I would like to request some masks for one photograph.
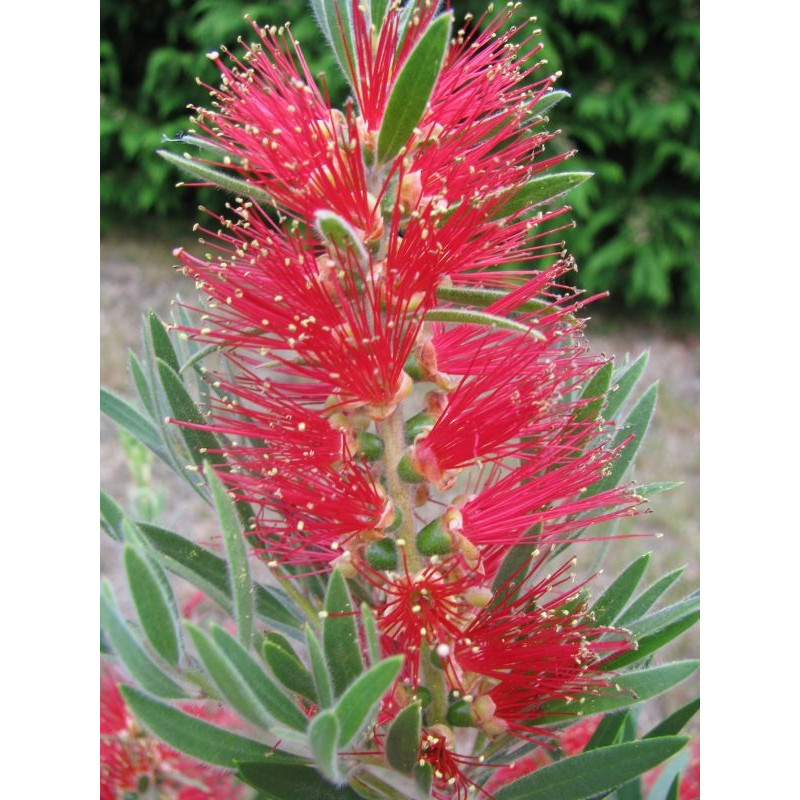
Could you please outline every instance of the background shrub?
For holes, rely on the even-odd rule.
[[[611,287],[613,302],[640,311],[668,310],[696,313],[699,300],[699,6],[695,0],[536,0],[526,3],[544,31],[548,68],[565,72],[559,86],[574,93],[550,115],[564,133],[555,146],[581,150],[569,169],[591,169],[597,177],[570,195],[579,225],[567,238],[582,268],[576,280],[591,292]],[[197,203],[218,204],[210,190],[176,192],[169,188],[178,178],[173,168],[154,155],[164,136],[175,137],[188,126],[186,103],[205,103],[206,93],[194,80],[216,83],[216,71],[204,54],[249,32],[242,17],[246,12],[263,24],[292,20],[292,29],[316,71],[324,71],[333,98],[343,97],[344,83],[323,45],[306,0],[248,3],[237,0],[102,0],[101,11],[101,219],[104,230],[117,223],[145,223],[170,218],[194,219]],[[486,3],[473,0],[453,0],[458,17],[470,9],[478,16]]]

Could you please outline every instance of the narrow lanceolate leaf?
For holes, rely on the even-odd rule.
[[[316,688],[319,705],[324,708],[332,707],[333,703],[333,688],[322,648],[310,625],[306,624],[305,629],[306,638],[313,676],[313,682]]]
[[[172,414],[176,421],[202,425],[206,422],[177,372],[160,359],[156,359],[158,377],[161,383]],[[209,431],[180,426],[179,429],[193,460],[198,467],[202,467],[204,459],[216,464],[224,462],[224,458],[216,451],[220,446],[215,436]]]
[[[370,6],[371,20],[377,29],[380,29],[388,7],[389,5],[389,0],[371,0]]]
[[[525,566],[531,559],[542,530],[541,525],[535,525],[525,533],[525,542],[512,546],[508,551],[501,564],[493,583],[492,588],[495,598],[492,602],[491,607],[510,601],[518,594],[525,577]]]
[[[667,482],[655,482],[638,485],[636,488],[636,494],[642,497],[648,498],[656,494],[673,490],[683,485],[683,481],[669,481]]]
[[[340,729],[339,747],[344,748],[351,744],[362,731],[374,720],[374,716],[381,699],[388,692],[399,673],[405,656],[397,655],[380,662],[358,677],[338,700],[334,710]]]
[[[632,463],[645,437],[654,413],[658,391],[658,384],[654,383],[642,396],[631,411],[614,440],[614,446],[620,446],[630,435],[634,437],[625,447],[611,466],[608,474],[602,479],[588,488],[585,497],[590,497],[607,490],[615,488],[622,480],[625,474]]]
[[[628,626],[635,637],[640,638],[657,633],[673,623],[699,610],[700,602],[699,592],[695,592],[685,598],[671,605],[652,613],[633,622]]]
[[[272,749],[263,743],[234,734],[151,698],[146,694],[130,686],[121,686],[120,690],[127,705],[140,722],[157,737],[176,749],[201,761],[230,769],[235,768],[236,762],[245,760],[281,764],[301,764],[303,759]]]
[[[334,783],[338,783],[340,779],[337,754],[340,733],[338,720],[333,711],[320,711],[312,720],[308,733],[309,743],[318,769]]]
[[[226,561],[176,533],[150,524],[140,523],[137,527],[147,542],[153,549],[159,561],[168,569],[202,590],[230,614],[233,610]],[[259,616],[288,633],[297,636],[300,626],[299,620],[288,610],[291,606],[283,594],[272,588],[255,584],[255,610]]]
[[[666,763],[661,770],[655,781],[652,785],[647,795],[647,800],[670,800],[673,785],[677,791],[681,776],[688,766],[690,754],[688,748],[685,748]],[[677,800],[677,793],[674,798]]]
[[[619,618],[618,623],[623,626],[642,617],[657,601],[678,579],[686,569],[684,565],[659,578],[638,596],[630,605]]]
[[[509,291],[497,289],[463,286],[439,286],[436,290],[436,295],[439,300],[469,306],[484,308],[504,299],[509,295]],[[523,302],[513,308],[513,313],[532,313],[542,311],[552,307],[552,303],[543,300],[531,299]],[[566,321],[574,321],[574,317],[565,314]]]
[[[598,726],[585,747],[583,752],[605,747],[609,747],[619,740],[621,732],[624,728],[629,711],[617,711],[605,715]]]
[[[389,96],[378,136],[377,154],[379,163],[386,163],[395,157],[405,145],[422,119],[442,67],[449,42],[453,18],[452,13],[447,12],[434,20],[420,39],[403,65]]]
[[[135,680],[148,691],[158,696],[168,698],[179,698],[186,697],[186,692],[159,667],[147,653],[118,610],[110,584],[104,579],[100,602],[100,613],[101,625],[108,642]]]
[[[678,734],[697,712],[700,707],[700,699],[696,698],[685,705],[659,723],[646,734],[643,738],[653,738]]]
[[[158,155],[204,183],[210,183],[237,196],[250,198],[262,205],[274,205],[274,199],[262,189],[250,182],[241,179],[235,178],[229,174],[213,168],[197,160],[184,156],[177,155],[165,150],[156,150]]]
[[[325,600],[325,611],[327,615],[324,620],[322,628],[324,654],[336,698],[341,695],[363,670],[363,664],[355,619],[348,589],[344,578],[339,570],[335,570],[331,575]]]
[[[549,201],[553,200],[588,180],[594,174],[589,172],[571,172],[546,175],[533,178],[520,188],[510,192],[507,200],[498,205],[493,213],[495,217],[504,217],[513,215],[520,211],[530,209]]]
[[[355,65],[356,60],[354,52],[349,0],[323,0],[315,5],[321,5],[325,23],[322,29],[344,74],[352,84],[356,81],[350,66],[351,62]]]
[[[611,584],[591,608],[590,612],[597,626],[607,626],[613,623],[632,596],[640,582],[650,561],[651,553],[646,553],[633,561]]]
[[[180,653],[178,627],[179,623],[175,608],[174,598],[168,594],[168,584],[155,571],[155,567],[134,546],[127,544],[124,549],[124,563],[132,597],[141,626],[154,650],[171,665],[177,666]]]
[[[575,413],[575,422],[586,422],[597,418],[605,400],[605,396],[609,390],[613,369],[612,362],[606,362],[594,375],[584,389],[580,399],[586,403]]]
[[[136,391],[144,407],[153,419],[157,419],[158,417],[154,400],[146,375],[145,371],[140,361],[132,351],[129,351],[129,355],[128,364]]]
[[[370,664],[375,664],[381,659],[381,652],[378,634],[374,616],[371,607],[366,603],[361,604],[362,623],[364,628],[367,645]]]
[[[236,509],[225,487],[210,465],[206,464],[204,473],[209,485],[222,529],[227,557],[229,575],[234,607],[234,616],[239,640],[247,647],[251,641],[253,629],[254,603],[254,591],[251,579],[245,541]]]
[[[649,360],[649,351],[644,351],[633,364],[626,368],[619,377],[615,376],[614,387],[611,392],[607,403],[605,415],[607,419],[611,420],[615,419],[617,413],[623,406],[638,382],[646,367]]]
[[[688,678],[700,666],[697,660],[687,660],[627,673],[614,679],[614,688],[601,695],[587,696],[578,705],[564,701],[548,702],[543,709],[545,715],[535,720],[536,726],[561,721],[567,716],[573,716],[578,709],[585,716],[626,708],[659,695]]]
[[[561,90],[555,90],[545,94],[530,108],[529,113],[534,117],[542,117],[557,104],[563,100],[571,96],[569,92]]]
[[[213,625],[211,629],[212,639],[237,671],[243,680],[250,688],[266,714],[280,724],[301,732],[306,730],[308,721],[292,699],[285,693],[268,677],[255,659],[234,637],[217,625]]]
[[[242,760],[238,765],[237,776],[249,786],[259,791],[259,798],[270,800],[297,800],[302,797],[311,800],[361,800],[360,796],[348,786],[338,787],[329,782],[318,770],[311,766],[293,765],[278,763],[253,763]]]
[[[179,362],[176,354],[171,342],[165,326],[154,311],[150,311],[148,317],[149,336],[153,351],[156,356],[167,364],[175,371],[179,372]]]
[[[106,533],[112,538],[118,541],[123,541],[122,523],[126,514],[111,496],[101,489],[100,492],[100,518],[101,524]]]
[[[496,800],[586,800],[610,791],[663,762],[684,747],[688,739],[681,737],[663,737],[663,738],[621,744],[606,748],[598,749],[558,761],[501,788],[493,794]]]
[[[411,773],[417,761],[421,730],[421,703],[413,703],[400,711],[393,721],[386,737],[385,750],[387,760],[391,766],[400,772],[407,774]]]
[[[247,720],[264,730],[270,730],[273,722],[257,698],[253,689],[246,681],[219,647],[198,627],[186,621],[185,626],[205,668],[231,707]]]
[[[311,676],[297,657],[291,654],[273,642],[265,641],[262,650],[264,658],[271,669],[275,677],[281,684],[292,692],[299,694],[311,703],[317,703],[317,695]]]
[[[368,264],[368,255],[357,233],[347,221],[334,212],[327,210],[320,210],[315,213],[315,225],[321,237],[336,250],[344,254],[350,251],[357,257],[362,266]]]
[[[106,389],[100,388],[100,404],[101,412],[118,425],[124,429],[162,459],[169,461],[165,450],[158,430],[150,421],[126,401]]]
[[[546,339],[543,334],[530,326],[505,317],[473,310],[436,308],[427,312],[425,316],[427,321],[450,322],[465,324],[471,324],[494,328],[514,331],[531,337],[538,340]]]
[[[649,635],[637,638],[637,650],[627,652],[603,665],[603,669],[616,670],[637,662],[656,652],[688,630],[696,624],[700,617],[700,610],[687,613],[678,619],[666,625],[658,631]]]

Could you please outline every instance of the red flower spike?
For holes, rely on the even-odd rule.
[[[129,713],[117,686],[119,678],[111,668],[104,668],[101,673],[100,722],[100,800],[120,800],[130,792],[155,790],[157,797],[163,800],[217,800],[221,798],[236,800],[244,797],[245,788],[235,782],[232,774],[194,760],[177,752],[161,742],[149,737]],[[230,715],[211,714],[198,707],[186,707],[184,711],[218,722],[231,723]]]
[[[488,696],[492,702],[489,734],[509,728],[522,739],[552,736],[551,732],[533,727],[543,704],[556,699],[577,700],[583,696],[613,690],[613,676],[593,668],[598,662],[635,648],[624,632],[613,628],[593,626],[583,605],[574,606],[580,587],[560,588],[573,580],[571,560],[515,597],[502,586],[492,602],[478,612],[454,645],[452,658],[448,661],[448,680],[473,697]],[[546,556],[541,556],[524,576],[511,576],[520,586],[545,563]],[[612,633],[618,638],[607,638]]]

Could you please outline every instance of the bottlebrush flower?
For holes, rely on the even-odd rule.
[[[532,578],[547,562],[547,554],[541,554],[529,569],[511,577],[476,614],[453,643],[445,664],[449,683],[470,700],[474,722],[492,737],[509,730],[522,739],[547,732],[534,727],[537,717],[543,716],[542,705],[554,700],[579,700],[583,696],[613,690],[613,681],[595,667],[602,661],[636,647],[624,631],[594,625],[587,615],[587,607],[580,594],[581,585],[562,588],[574,580],[574,559],[533,583]],[[528,586],[517,594],[514,587]]]
[[[137,793],[162,800],[218,800],[222,797],[237,800],[244,797],[244,788],[233,780],[233,776],[218,769],[198,762],[177,752],[146,734],[129,713],[117,686],[119,678],[111,668],[104,668],[101,673],[100,724],[100,800],[121,800]],[[197,715],[217,720],[222,715],[229,724],[231,719],[225,712],[210,715],[198,707],[186,710]]]

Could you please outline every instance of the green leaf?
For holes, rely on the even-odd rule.
[[[642,579],[650,560],[651,554],[646,553],[633,561],[610,585],[592,607],[590,611],[597,626],[609,626],[615,621],[633,594]]]
[[[581,401],[587,401],[585,405],[575,413],[575,422],[583,422],[597,419],[610,386],[613,367],[612,362],[606,362],[593,376],[584,389],[581,395]]]
[[[318,768],[332,783],[337,783],[341,780],[338,765],[337,750],[340,733],[338,720],[334,712],[328,710],[319,712],[312,720],[308,733],[311,750]]]
[[[226,549],[229,576],[234,604],[234,616],[239,640],[247,647],[251,642],[253,630],[254,602],[254,592],[250,572],[245,541],[236,509],[226,488],[210,465],[206,463],[204,473],[210,488],[222,530]]]
[[[212,625],[211,634],[214,641],[253,692],[265,712],[278,723],[285,725],[294,730],[302,732],[306,730],[308,721],[292,699],[285,694],[265,673],[258,663],[242,645],[226,631],[217,625]]]
[[[674,787],[675,793],[674,798],[677,800],[681,776],[688,766],[690,753],[688,747],[680,752],[666,763],[652,786],[647,796],[647,800],[671,800]]]
[[[132,379],[138,395],[144,407],[153,419],[158,417],[154,400],[144,369],[139,360],[133,352],[129,350],[129,357],[128,361]]]
[[[351,682],[364,671],[354,614],[346,581],[338,569],[331,574],[325,600],[325,610],[327,614],[322,625],[324,653],[335,696],[340,696]]]
[[[628,626],[630,630],[637,639],[659,632],[676,621],[681,620],[699,610],[700,601],[699,592],[695,592],[680,601],[650,614],[635,621]]]
[[[234,195],[252,199],[262,205],[275,206],[274,198],[254,183],[233,177],[228,173],[215,169],[187,155],[180,156],[165,150],[156,150],[157,155],[188,173],[204,182],[212,184]]]
[[[530,114],[534,117],[542,117],[558,103],[567,98],[571,97],[569,92],[562,90],[556,90],[545,93],[530,109]]]
[[[669,482],[654,482],[640,485],[636,487],[636,493],[643,497],[650,497],[657,494],[673,490],[682,486],[684,482],[680,481],[673,481]]]
[[[264,730],[271,730],[272,720],[259,701],[253,689],[216,644],[201,630],[186,620],[184,624],[189,633],[202,662],[211,677],[231,707],[243,717]]]
[[[385,750],[388,763],[395,769],[402,773],[407,774],[411,773],[416,764],[420,744],[421,726],[421,703],[415,702],[400,711],[393,721],[386,737]]]
[[[373,612],[369,605],[365,602],[361,604],[362,623],[364,628],[368,651],[370,664],[374,664],[381,660],[381,651],[377,629]]]
[[[298,800],[298,790],[301,797],[307,800],[360,800],[359,795],[347,786],[337,787],[330,783],[313,767],[278,763],[252,763],[241,761],[238,765],[237,776],[249,786],[260,791],[259,797],[268,800]]]
[[[379,31],[380,30],[389,4],[389,0],[371,0],[370,8],[371,12],[371,21]]]
[[[101,489],[100,492],[100,514],[102,527],[109,536],[117,541],[123,541],[122,523],[125,517],[125,513],[122,509],[111,496]]]
[[[321,27],[344,74],[353,85],[357,81],[350,67],[351,62],[355,66],[356,61],[352,35],[352,26],[350,14],[350,0],[312,0],[312,4],[317,11],[319,19],[324,19],[324,23]]]
[[[689,677],[700,666],[697,660],[686,660],[640,670],[633,671],[615,678],[614,683],[618,690],[605,693],[601,695],[587,696],[577,706],[561,700],[548,703],[542,709],[544,716],[536,719],[534,725],[544,725],[561,721],[566,717],[573,717],[578,710],[584,717],[628,707],[660,695]]]
[[[156,362],[159,377],[172,414],[176,421],[200,425],[207,424],[176,371],[158,358]],[[217,452],[220,448],[219,442],[211,432],[182,426],[178,428],[197,467],[202,467],[205,459],[216,464],[224,463],[224,457]]]
[[[658,391],[658,383],[653,383],[632,409],[620,431],[616,435],[613,442],[614,448],[620,445],[633,434],[633,440],[628,443],[611,466],[609,473],[599,481],[589,487],[584,497],[587,498],[616,487],[622,480],[629,467],[632,463],[643,441],[652,419],[656,403]]]
[[[144,538],[153,549],[159,560],[168,569],[202,590],[230,614],[233,610],[226,561],[176,533],[150,524],[141,523],[137,526]],[[255,584],[255,609],[258,615],[291,635],[297,636],[300,623],[287,609],[292,607],[287,598],[274,589]]]
[[[687,739],[680,737],[664,737],[657,739],[626,743],[594,750],[561,760],[538,770],[494,792],[495,800],[587,800],[608,791],[653,768],[680,750],[686,743]]]
[[[150,339],[155,356],[163,361],[171,367],[175,372],[179,372],[179,362],[176,354],[164,325],[155,312],[151,310],[148,315],[148,323],[150,335]]]
[[[613,745],[620,737],[620,735],[630,711],[617,711],[605,715],[588,742],[583,751],[584,752]]]
[[[504,558],[497,573],[492,586],[492,590],[495,597],[490,607],[495,607],[501,603],[510,601],[518,594],[526,577],[526,566],[532,557],[542,530],[541,524],[534,526],[524,534],[524,542],[511,547]]]
[[[637,649],[623,654],[612,660],[603,664],[603,669],[616,670],[641,660],[656,652],[696,624],[700,617],[700,611],[691,611],[684,616],[666,625],[657,632],[637,639]]]
[[[104,579],[100,601],[100,613],[101,625],[107,639],[116,654],[124,664],[133,678],[148,691],[158,696],[169,698],[179,698],[186,697],[186,692],[160,669],[150,657],[117,609],[110,583]]]
[[[333,703],[333,688],[322,648],[310,625],[306,624],[305,631],[308,649],[319,705],[324,708],[332,707]]]
[[[700,699],[696,698],[685,705],[659,723],[646,734],[643,738],[653,738],[678,734],[697,712],[700,706]]]
[[[520,188],[508,192],[508,199],[497,206],[491,214],[495,217],[508,217],[520,211],[531,209],[546,202],[550,201],[583,183],[594,175],[589,172],[570,172],[566,173],[551,174],[533,178]],[[500,190],[497,194],[502,194],[505,190]]]
[[[179,624],[174,599],[169,593],[168,583],[156,573],[152,564],[130,544],[126,544],[124,550],[124,563],[132,597],[141,626],[154,650],[171,665],[177,666],[180,654],[179,639]]]
[[[127,705],[141,723],[156,736],[177,750],[201,761],[230,769],[235,767],[237,761],[247,760],[258,761],[268,761],[272,764],[293,764],[302,763],[301,758],[274,750],[260,742],[237,735],[155,700],[139,690],[129,686],[121,686],[120,690]]]
[[[333,247],[335,251],[345,254],[350,251],[357,257],[360,264],[364,265],[368,264],[369,257],[357,233],[347,221],[334,212],[327,210],[320,210],[315,213],[315,226],[323,239]]]
[[[436,18],[429,26],[405,61],[391,90],[378,136],[377,155],[379,163],[386,163],[395,157],[406,144],[421,120],[441,70],[449,42],[453,18],[452,13],[448,12]]]
[[[541,341],[546,338],[543,334],[530,326],[505,317],[479,311],[447,308],[436,308],[427,312],[425,316],[426,321],[451,322],[462,324],[473,324],[498,329],[511,330],[531,337]]]
[[[418,763],[414,769],[414,776],[415,782],[425,796],[429,795],[431,791],[433,782],[433,769],[431,764],[427,762],[423,765]]]
[[[504,299],[511,293],[506,290],[493,289],[481,287],[461,286],[439,286],[436,290],[436,295],[439,300],[464,305],[484,308]],[[540,300],[530,299],[514,307],[512,313],[532,313],[552,309],[552,303]],[[575,322],[575,318],[570,315],[565,315],[564,319]]]
[[[404,655],[396,655],[381,661],[362,674],[353,682],[339,699],[334,709],[340,728],[339,747],[346,748],[372,720],[382,698],[391,687],[402,667]]]
[[[317,696],[311,676],[304,666],[294,654],[289,654],[279,646],[269,641],[265,641],[262,648],[263,656],[278,681],[291,691],[297,693],[313,703],[317,703]]]
[[[138,411],[126,401],[106,389],[100,388],[100,404],[101,412],[118,425],[130,433],[135,438],[163,460],[169,461],[160,436],[155,426]]]
[[[649,351],[644,351],[617,379],[608,399],[605,412],[606,419],[613,420],[637,384],[649,361]]]
[[[625,625],[643,616],[668,589],[674,584],[686,569],[686,564],[661,577],[652,584],[635,599],[619,618],[618,624]]]

